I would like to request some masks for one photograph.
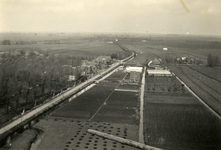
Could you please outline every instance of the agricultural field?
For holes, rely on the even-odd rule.
[[[138,111],[139,101],[139,92],[134,92],[116,91],[114,90],[120,86],[128,87],[126,89],[134,89],[138,90],[138,85],[132,85],[126,84],[122,85],[122,79],[127,77],[128,73],[124,72],[120,70],[120,71],[115,72],[111,75],[98,83],[93,87],[84,93],[61,107],[50,114],[47,118],[42,120],[34,126],[37,128],[43,130],[45,134],[42,141],[38,147],[40,149],[109,149],[116,149],[136,150],[136,148],[106,139],[90,134],[85,131],[88,129],[92,129],[100,131],[106,133],[133,140],[138,141],[139,109]],[[62,140],[58,138],[62,136]],[[52,142],[56,144],[51,144]]]
[[[220,93],[221,84],[219,80],[213,79],[212,79],[208,76],[185,66],[179,67],[170,66],[170,69],[194,91],[200,97],[211,107],[218,113],[221,114],[221,106],[220,108],[221,102],[221,91]],[[212,76],[212,73],[211,74]]]
[[[196,149],[220,149],[221,147],[220,141],[221,139],[220,129],[221,125],[221,121],[208,111],[208,109],[202,105],[199,101],[188,92],[174,76],[170,77],[150,77],[146,77],[144,114],[145,122],[144,121],[145,129],[144,133],[145,135],[145,143],[153,146],[160,147],[164,149],[172,150],[179,149],[189,149],[187,150]]]
[[[41,150],[42,149],[54,149],[73,150],[77,150],[82,149],[87,150],[87,149],[91,150],[98,149],[98,150],[102,149],[109,150],[107,149],[119,150],[117,149],[126,150],[139,150],[136,148],[123,144],[104,138],[88,133],[86,129],[91,129],[106,133],[124,138],[133,140],[137,140],[137,133],[138,127],[133,125],[120,124],[100,122],[88,122],[63,118],[64,119],[55,119],[49,118],[51,119],[45,119],[40,121],[36,126],[38,128],[44,130],[45,133],[42,140],[37,149]]]
[[[97,114],[94,119],[95,121],[102,122],[121,123],[138,125],[139,118],[138,103],[138,93],[132,92],[127,92],[115,91],[110,97],[106,103]]]
[[[62,107],[55,111],[50,115],[53,117],[63,117],[67,118],[84,119],[90,119],[90,118],[103,103],[104,101],[113,90],[114,90],[115,86],[117,86],[117,83],[110,85],[106,86],[106,85],[101,83],[90,89],[86,92]]]

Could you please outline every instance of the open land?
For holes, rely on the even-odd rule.
[[[144,132],[145,136],[145,143],[153,146],[160,147],[164,149],[221,149],[221,135],[220,133],[221,121],[217,118],[193,96],[188,91],[174,76],[170,77],[165,76],[157,77],[146,76],[145,95],[144,118],[145,122],[144,123],[145,128]],[[214,42],[199,37],[199,41],[193,37],[187,37],[169,36],[166,38],[156,37],[152,37],[150,42],[147,38],[133,40],[125,39],[122,42],[124,46],[137,52],[138,55],[145,55],[148,62],[158,57],[162,59],[168,68],[184,81],[193,91],[211,107],[220,114],[221,109],[220,97],[221,97],[219,88],[221,88],[220,81],[220,66],[212,67],[208,67],[207,62],[207,57],[209,53],[220,56],[221,55],[220,48],[220,42]],[[189,65],[176,63],[174,64],[166,64],[164,57],[167,55],[173,55],[174,57],[187,56],[202,60],[202,64],[198,65],[194,64]],[[163,51],[164,46],[168,48],[168,51]],[[147,39],[147,42],[142,42],[143,39]]]
[[[38,149],[95,149],[137,149],[132,147],[122,144],[114,142],[110,140],[101,138],[91,134],[87,133],[87,129],[92,129],[107,133],[121,137],[137,141],[138,139],[138,122],[139,117],[138,108],[138,93],[132,92],[128,92],[114,91],[120,85],[120,81],[128,75],[128,73],[120,71],[114,73],[103,81],[101,81],[95,86],[67,104],[61,107],[57,110],[50,114],[46,119],[42,120],[34,126],[45,131],[45,135],[40,144]],[[127,89],[133,88],[134,90],[134,85],[123,85],[128,87]],[[56,144],[51,144],[53,140]],[[59,137],[63,137],[61,141]],[[56,123],[56,126],[51,125]]]
[[[94,87],[70,102],[61,107],[34,126],[45,131],[44,136],[38,147],[40,149],[133,149],[137,149],[132,147],[105,139],[90,134],[85,131],[89,128],[137,141],[138,141],[139,105],[139,92],[120,91],[120,89],[129,90],[135,90],[139,91],[140,83],[130,84],[127,83],[123,84],[122,79],[129,79],[129,74],[124,72],[118,71],[99,83]],[[174,76],[170,77],[149,77],[147,74],[146,78],[144,104],[144,138],[146,144],[170,150],[181,149],[221,149],[221,121],[217,118],[193,96],[188,91]],[[221,110],[220,91],[221,87],[220,82],[220,73],[221,69],[220,65],[213,67],[207,66],[207,57],[210,52],[214,55],[221,56],[220,48],[221,44],[220,38],[216,37],[212,37],[168,35],[147,35],[136,37],[118,37],[119,43],[129,49],[136,52],[137,56],[125,65],[138,66],[148,65],[146,63],[155,58],[161,58],[166,66],[179,77],[202,99],[213,109],[220,114]],[[82,56],[86,54],[99,56],[101,52],[107,54],[111,48],[112,53],[121,49],[113,43],[108,43],[111,38],[92,37],[88,38],[80,37],[78,40],[70,37],[59,41],[63,44],[43,44],[39,37],[39,42],[43,50],[48,50],[49,53],[54,54],[64,53]],[[202,62],[200,65],[192,64],[167,63],[164,58],[169,55],[175,58],[180,57],[191,57]],[[168,51],[163,51],[164,46],[168,48]],[[56,41],[59,36],[52,36]],[[9,50],[7,45],[4,50]],[[47,37],[43,41],[47,43]],[[96,42],[90,42],[96,38]],[[76,41],[72,45],[70,41]],[[72,53],[72,48],[76,51]],[[94,55],[93,51],[98,53]]]

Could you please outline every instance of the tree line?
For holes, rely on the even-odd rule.
[[[10,53],[6,53],[1,56],[0,73],[0,107],[7,107],[7,112],[12,111],[18,111],[18,108],[22,108],[27,106],[27,104],[31,104],[33,107],[37,103],[41,102],[55,94],[66,88],[72,84],[76,84],[68,81],[68,75],[73,74],[78,78],[80,75],[80,71],[71,72],[63,67],[64,65],[79,66],[81,65],[82,57],[74,57],[66,55],[52,56],[43,55],[39,56],[35,55],[36,54],[31,51],[27,57],[22,50],[19,54],[15,55]]]

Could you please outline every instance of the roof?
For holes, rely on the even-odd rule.
[[[160,65],[161,64],[159,59],[155,58],[155,59],[149,62],[148,65],[150,67],[155,67],[156,65]]]
[[[160,60],[156,58],[151,62],[154,63],[156,65],[160,65]]]
[[[156,75],[158,74],[165,75],[171,75],[171,73],[167,70],[147,70],[147,71],[149,75],[153,74],[157,74]]]
[[[143,67],[132,67],[128,66],[130,67],[126,67],[126,71],[129,72],[133,71],[138,72],[142,72]]]

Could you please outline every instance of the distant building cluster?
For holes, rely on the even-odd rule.
[[[110,56],[100,56],[90,61],[88,60],[82,60],[81,65],[79,66],[73,67],[70,65],[64,65],[63,67],[70,70],[66,71],[69,72],[69,81],[73,81],[77,79],[76,75],[77,76],[84,76],[88,78],[90,78],[94,76],[92,75],[99,73],[100,69],[101,70],[107,69],[110,64],[111,60]]]

